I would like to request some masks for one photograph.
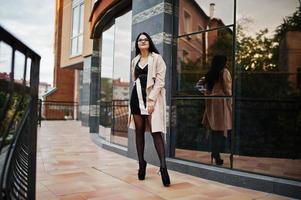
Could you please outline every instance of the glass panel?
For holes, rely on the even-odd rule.
[[[1,111],[8,97],[8,93],[10,78],[11,67],[12,53],[12,49],[10,46],[3,42],[0,42],[0,109]]]
[[[190,33],[197,32],[201,30],[211,29],[227,25],[233,24],[233,15],[234,11],[233,10],[234,4],[233,0],[189,0],[191,1],[183,0],[179,0],[179,35]]]
[[[82,33],[83,33],[84,19],[84,4],[81,4],[80,6],[80,10],[79,25],[79,34]]]
[[[201,99],[195,100],[191,99],[179,100],[174,100],[172,108],[172,117],[173,121],[172,126],[172,133],[176,134],[175,149],[175,157],[186,160],[208,164],[212,163],[211,162],[211,151],[215,152],[219,151],[221,157],[224,161],[224,167],[230,167],[230,161],[229,157],[230,147],[230,132],[224,136],[223,131],[215,132],[214,134],[210,130],[206,129],[203,123],[203,118],[205,110],[208,105],[208,101],[212,101],[219,102],[228,101],[224,98],[215,98],[213,99],[206,99],[208,100]],[[219,113],[218,108],[214,111]]]
[[[7,150],[7,146],[12,142],[14,134],[15,134],[19,123],[21,120],[25,111],[29,104],[30,99],[29,95],[24,95],[24,99],[23,100],[22,99],[22,95],[17,93],[18,92],[14,92],[13,91],[11,100],[8,105],[8,111],[5,113],[3,121],[0,122],[1,123],[0,127],[0,142],[3,147],[4,150]],[[19,102],[23,101],[21,102],[19,107],[18,108]],[[11,122],[12,122],[11,126],[9,126]]]
[[[32,61],[29,57],[27,60],[27,64],[26,77],[26,85],[29,86],[30,84],[30,80],[31,66]]]
[[[78,40],[78,47],[77,52],[78,54],[82,53],[83,47],[83,35],[81,35],[83,34],[79,35]]]
[[[72,28],[72,37],[77,36],[79,33],[79,16],[80,8],[79,6],[75,6],[77,7],[73,8],[73,16],[72,21],[73,19]]]
[[[11,66],[12,52],[12,48],[10,46],[3,42],[0,42],[0,71],[1,75],[0,79],[9,79],[9,74],[11,71]]]
[[[78,38],[79,37],[76,37],[71,40],[72,46],[71,55],[76,55],[77,53]]]
[[[127,125],[128,115],[129,91],[130,77],[131,49],[131,29],[132,13],[131,11],[115,19],[115,28],[114,51],[114,62],[113,85],[113,119],[114,121],[112,129],[112,138],[111,142],[119,144],[127,147],[127,137],[128,127]]]
[[[19,84],[23,84],[24,74],[24,68],[25,58],[24,54],[20,53],[21,52],[16,51],[15,56],[15,60],[14,77],[14,81]]]
[[[292,0],[288,1],[256,0],[254,1],[238,1],[237,6],[237,68],[237,76],[236,123],[235,150],[234,167],[238,169],[272,175],[301,180],[301,149],[300,145],[301,141],[301,122],[300,118],[301,114],[301,89],[298,80],[299,73],[298,68],[301,64],[301,39],[300,20],[297,16],[301,16],[298,0]],[[277,15],[269,15],[275,11],[277,9]],[[259,4],[262,9],[257,9]]]
[[[204,33],[200,33],[187,36],[179,37],[177,40],[177,67],[176,65],[177,76],[174,80],[176,86],[175,95],[183,96],[184,95],[203,96],[204,92],[200,85],[196,83],[203,77],[204,77],[210,68],[212,59],[216,55],[223,55],[227,57],[227,61],[226,66],[232,74],[232,52],[233,32],[231,28],[222,29]]]
[[[111,128],[112,124],[112,97],[113,85],[112,87],[114,56],[114,36],[115,26],[113,25],[102,33],[102,40],[101,63],[101,76],[100,87],[101,85],[100,92],[100,131],[101,137],[105,138],[106,140],[110,141]]]

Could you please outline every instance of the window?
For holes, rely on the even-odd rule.
[[[78,55],[82,53],[83,41],[83,29],[84,11],[84,4],[83,0],[79,1],[73,1],[72,10],[72,26],[71,45],[71,55],[73,56]]]
[[[203,34],[199,34],[198,33],[197,38],[199,41],[200,42],[204,41],[203,40]],[[198,25],[198,31],[202,31],[203,30],[202,26]]]
[[[100,97],[99,101],[100,105],[100,109],[99,124],[101,129],[100,132],[100,136],[110,142],[123,146],[127,146],[127,133],[128,129],[127,125],[128,115],[128,110],[130,75],[131,49],[131,27],[132,12],[129,11],[120,16],[112,19],[111,23],[103,30],[101,40],[101,62],[100,93]]]
[[[189,53],[187,50],[183,49],[183,60],[186,64],[187,61],[188,63]]]
[[[191,17],[189,13],[185,11],[184,12],[184,33],[189,33],[191,30]]]

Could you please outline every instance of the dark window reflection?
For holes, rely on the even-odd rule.
[[[172,132],[176,134],[175,149],[175,157],[186,160],[190,160],[196,162],[211,164],[211,154],[212,148],[216,148],[215,142],[212,137],[212,132],[204,127],[202,121],[205,109],[205,101],[207,100],[202,99],[194,100],[189,99],[185,100],[174,100],[172,108]],[[223,167],[230,167],[230,144],[229,140],[231,136],[228,137],[228,139],[221,134],[220,141],[220,156],[224,161]],[[215,98],[215,100],[221,101],[226,100],[223,98]]]
[[[261,1],[258,0],[254,1],[238,1],[237,6],[237,52],[236,56],[237,68],[236,95],[237,93],[236,110],[236,143],[235,150],[236,154],[241,155],[234,158],[234,167],[245,170],[253,171],[292,178],[301,179],[300,166],[294,161],[301,159],[301,150],[300,146],[301,140],[301,122],[300,118],[301,114],[301,92],[298,81],[298,66],[301,66],[301,26],[300,21],[297,16],[301,15],[299,2],[296,0],[284,1],[273,1],[269,0]],[[252,168],[246,165],[247,161],[259,164]],[[271,164],[279,166],[277,169],[271,168]],[[277,15],[269,14],[277,11]],[[263,160],[268,158],[269,163]],[[257,9],[259,4],[262,9]]]
[[[176,69],[177,73],[176,82],[176,95],[191,95],[202,96],[203,94],[196,88],[196,84],[201,77],[205,76],[210,67],[211,61],[213,56],[218,54],[227,56],[227,67],[231,73],[232,71],[232,52],[233,32],[231,28],[222,29],[201,33],[184,36],[177,38],[177,65]]]
[[[216,96],[212,97],[203,96],[204,92],[201,87],[196,87],[196,82],[208,72],[212,56],[219,54],[227,56],[229,62],[227,65],[234,82],[235,111],[233,145],[231,150],[234,154],[234,168],[248,171],[301,180],[300,170],[301,148],[301,75],[301,26],[300,21],[301,11],[300,2],[296,0],[285,1],[261,0],[250,1],[242,0],[237,0],[237,11],[233,10],[233,1],[191,1],[179,0],[179,14],[176,18],[179,22],[177,42],[177,59],[173,81],[176,90],[173,95],[172,108],[172,131],[176,134],[175,145],[175,157],[205,163],[210,163],[211,131],[206,131],[201,122],[206,100],[231,100],[231,95],[224,98]],[[224,137],[221,156],[224,160],[224,166],[230,167],[229,151],[231,143]],[[236,26],[236,46],[233,50],[233,33],[232,28],[234,11],[237,17]],[[215,3],[213,17],[210,17],[210,3]],[[236,63],[231,60],[235,51]],[[219,9],[225,6],[231,6],[227,9]],[[232,64],[236,69],[231,69]],[[276,12],[277,10],[277,15],[271,15]],[[225,25],[230,25],[228,29]]]

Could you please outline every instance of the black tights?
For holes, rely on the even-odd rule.
[[[139,163],[140,165],[144,163],[144,156],[145,138],[145,126],[146,122],[149,126],[151,124],[150,121],[150,116],[140,115],[133,115],[134,117],[136,136],[136,146],[138,157]],[[160,160],[160,167],[165,168],[166,168],[165,151],[163,139],[161,133],[162,132],[153,132],[155,133],[151,133],[153,138],[154,143],[158,156]]]
[[[220,158],[220,151],[221,153],[224,149],[225,145],[225,141],[224,132],[222,131],[212,131],[211,144],[211,151],[213,155],[214,158]],[[225,150],[228,152],[230,152],[231,146],[231,131],[230,129],[227,133],[226,144],[227,149]]]
[[[222,151],[223,147],[223,131],[212,131],[211,144],[211,148],[212,156],[216,159],[220,159],[220,152]]]

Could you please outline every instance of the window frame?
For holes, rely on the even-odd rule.
[[[84,19],[85,7],[84,0],[74,0],[72,1],[71,14],[71,22],[70,41],[70,51],[69,53],[70,57],[75,57],[81,55],[83,51],[83,45],[84,37],[83,39],[84,25]],[[75,24],[73,23],[77,23],[78,29],[75,35],[73,35],[74,29],[73,31],[74,25]],[[79,11],[77,19],[75,19],[74,14],[74,12],[77,7],[78,7]],[[76,45],[75,52],[73,52],[73,41],[76,40]],[[79,43],[80,41],[80,37],[82,37],[82,42],[81,46]],[[82,21],[82,27],[81,24],[81,19]],[[75,22],[74,21],[74,20],[78,20]],[[80,8],[84,7],[83,8],[83,9]],[[81,48],[78,47],[82,46],[81,47]]]

